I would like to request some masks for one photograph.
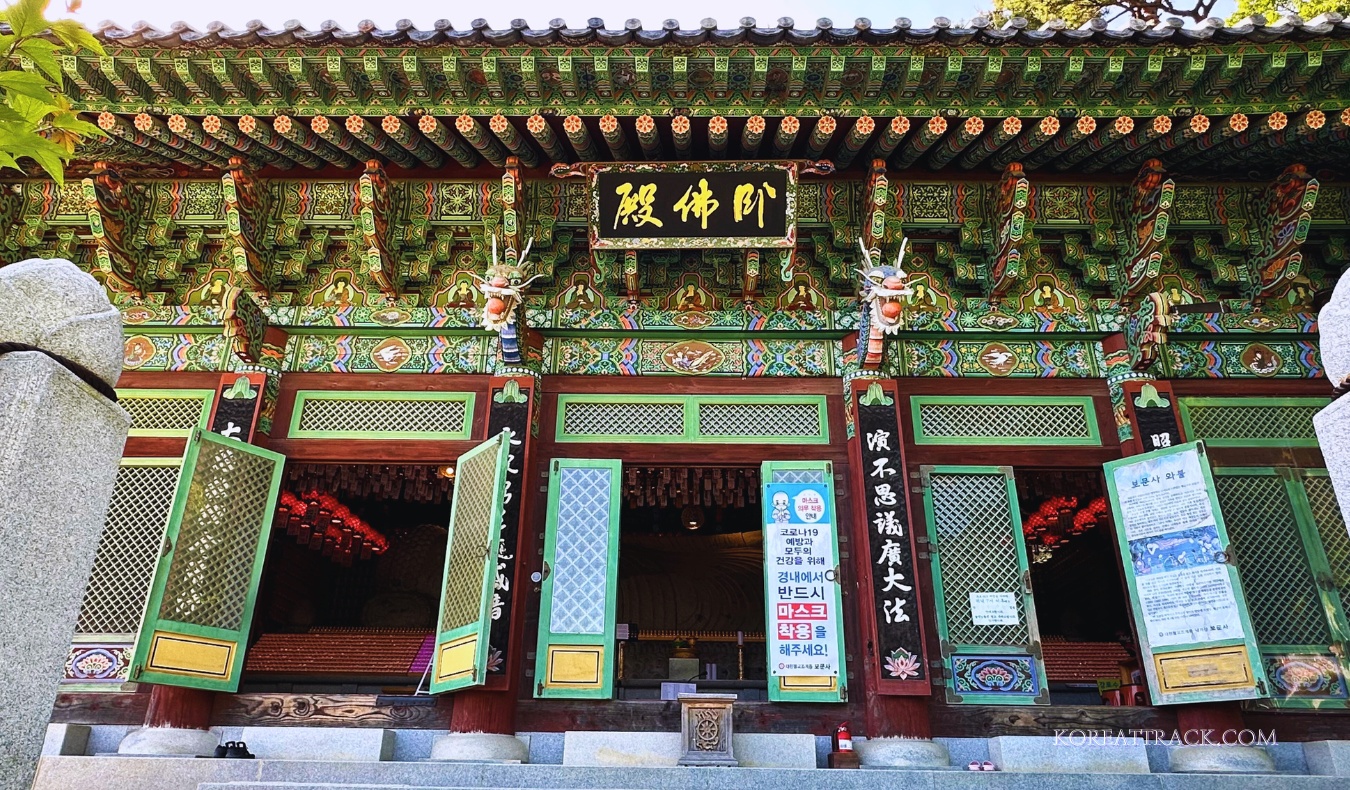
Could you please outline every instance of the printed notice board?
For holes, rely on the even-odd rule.
[[[838,560],[833,536],[835,530],[833,506],[827,485],[822,483],[766,484],[766,512],[765,539],[768,666],[771,676],[816,677],[839,676],[842,662],[839,647],[840,598],[837,574]]]
[[[1265,697],[1267,685],[1236,569],[1230,561],[1228,537],[1214,491],[1213,479],[1202,442],[1194,442],[1106,463],[1105,470],[1115,521],[1118,545],[1126,575],[1142,658],[1154,705]]]

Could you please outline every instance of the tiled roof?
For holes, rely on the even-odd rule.
[[[1122,661],[1132,660],[1133,656],[1125,647],[1115,642],[1071,642],[1047,640],[1042,642],[1042,652],[1048,680],[1052,682],[1091,682],[1101,678],[1115,678],[1119,676],[1119,666]]]
[[[214,22],[201,32],[180,21],[163,31],[141,21],[127,29],[110,22],[101,22],[95,35],[108,44],[132,47],[192,48],[280,46],[365,45],[463,46],[552,45],[575,46],[598,44],[610,46],[781,45],[917,45],[935,43],[944,45],[1039,46],[1131,45],[1138,46],[1289,42],[1350,37],[1350,24],[1339,14],[1327,13],[1306,21],[1293,14],[1269,22],[1258,14],[1227,27],[1222,20],[1209,19],[1189,28],[1176,18],[1150,22],[1135,19],[1121,27],[1110,27],[1099,18],[1075,30],[1056,20],[1034,29],[1019,17],[1000,23],[983,16],[960,24],[939,16],[927,27],[916,26],[909,18],[899,18],[889,25],[876,26],[868,19],[859,19],[851,26],[838,27],[829,19],[818,19],[813,26],[800,27],[787,16],[763,27],[754,18],[742,18],[734,27],[720,27],[715,19],[705,19],[693,28],[682,28],[677,20],[667,20],[653,27],[646,27],[635,18],[611,29],[600,18],[589,19],[583,27],[570,27],[563,19],[553,19],[544,27],[535,27],[518,18],[504,28],[492,28],[486,20],[475,19],[468,30],[456,30],[448,21],[439,20],[426,31],[403,19],[387,30],[366,19],[350,31],[329,20],[312,30],[293,20],[276,29],[254,20],[238,31]]]
[[[247,651],[244,672],[258,674],[362,675],[367,676],[420,675],[425,668],[433,635],[419,630],[369,629],[316,629],[303,634],[264,634]]]

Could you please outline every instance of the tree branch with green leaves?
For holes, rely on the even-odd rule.
[[[1037,27],[1055,19],[1063,20],[1069,27],[1077,27],[1099,17],[1108,23],[1123,18],[1133,18],[1149,21],[1172,17],[1198,22],[1210,17],[1218,0],[994,0],[992,17],[996,18],[1019,17],[1026,19],[1031,27]],[[1238,0],[1237,11],[1229,19],[1230,24],[1249,16],[1260,15],[1272,22],[1282,15],[1296,14],[1307,20],[1323,13],[1335,12],[1350,16],[1350,0]]]
[[[62,184],[65,164],[73,158],[77,144],[88,136],[104,136],[98,127],[81,119],[61,90],[64,78],[58,56],[86,50],[103,55],[103,48],[90,32],[74,20],[48,20],[45,15],[49,0],[20,0],[0,11],[0,19],[9,29],[0,28],[0,50],[5,53],[0,72],[0,167],[25,171],[19,160],[31,160],[57,182]]]

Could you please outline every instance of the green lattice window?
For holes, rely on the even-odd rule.
[[[1031,590],[1029,569],[1012,470],[1006,467],[923,466],[922,473],[928,545],[931,558],[938,626],[947,684],[947,701],[988,704],[1045,704],[1049,701]],[[981,677],[1000,677],[997,683],[984,682]]]
[[[206,428],[215,394],[214,390],[204,389],[118,389],[119,404],[133,417],[128,436],[187,437],[194,428]]]
[[[1347,707],[1350,666],[1344,658],[1350,631],[1346,623],[1344,601],[1350,590],[1350,538],[1324,470],[1297,470],[1285,468],[1222,468],[1213,470],[1216,492],[1233,546],[1247,604],[1271,685],[1271,704],[1286,707]]]
[[[130,680],[226,691],[236,691],[285,459],[283,456],[199,429],[190,434],[169,518],[131,664]]]
[[[475,400],[474,393],[452,392],[392,392],[299,390],[296,395],[288,437],[294,439],[323,438],[468,440],[471,435]]]
[[[139,627],[163,542],[182,463],[180,458],[137,458],[122,460],[77,622],[76,637],[124,637],[129,644]]]
[[[1187,435],[1192,439],[1203,440],[1209,446],[1317,446],[1317,441],[1312,422],[1313,415],[1327,406],[1328,400],[1321,398],[1179,398],[1180,415]]]
[[[1350,537],[1337,499],[1330,480],[1325,470],[1304,470],[1304,488],[1310,504],[1311,513],[1327,559],[1332,582],[1341,598],[1343,604],[1350,601]]]
[[[574,400],[565,396],[560,396],[558,437],[560,441],[593,441],[612,440],[624,436],[632,437],[630,441],[677,440],[685,435],[683,400],[633,399],[599,400]]]
[[[823,444],[829,441],[826,398],[821,396],[703,396],[593,395],[560,395],[556,438],[557,442],[641,442],[807,444]]]
[[[1100,434],[1091,397],[912,396],[910,400],[916,444],[977,444],[996,443],[1004,445],[1101,445]]]
[[[1258,641],[1264,646],[1326,644],[1330,636],[1317,584],[1309,563],[1293,498],[1287,490],[1288,479],[1269,469],[1245,470],[1215,469],[1216,492],[1235,553],[1245,595]]]

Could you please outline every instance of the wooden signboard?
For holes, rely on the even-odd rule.
[[[1267,696],[1267,683],[1236,567],[1230,561],[1228,533],[1216,498],[1214,481],[1202,442],[1192,442],[1105,464],[1107,483],[1144,666],[1154,705],[1250,699]]]
[[[508,433],[503,522],[497,556],[497,568],[490,611],[490,623],[488,671],[490,675],[502,675],[506,671],[512,620],[511,613],[515,599],[515,588],[521,509],[524,497],[525,444],[530,430],[530,398],[533,393],[533,387],[521,388],[516,379],[503,379],[492,383],[488,422],[489,435]]]
[[[590,168],[591,200],[590,239],[592,249],[791,248],[796,244],[796,165],[789,163],[681,163],[677,164],[617,164]]]
[[[266,379],[263,373],[228,373],[222,375],[210,421],[210,431],[246,443],[251,443],[263,400],[263,390]]]

